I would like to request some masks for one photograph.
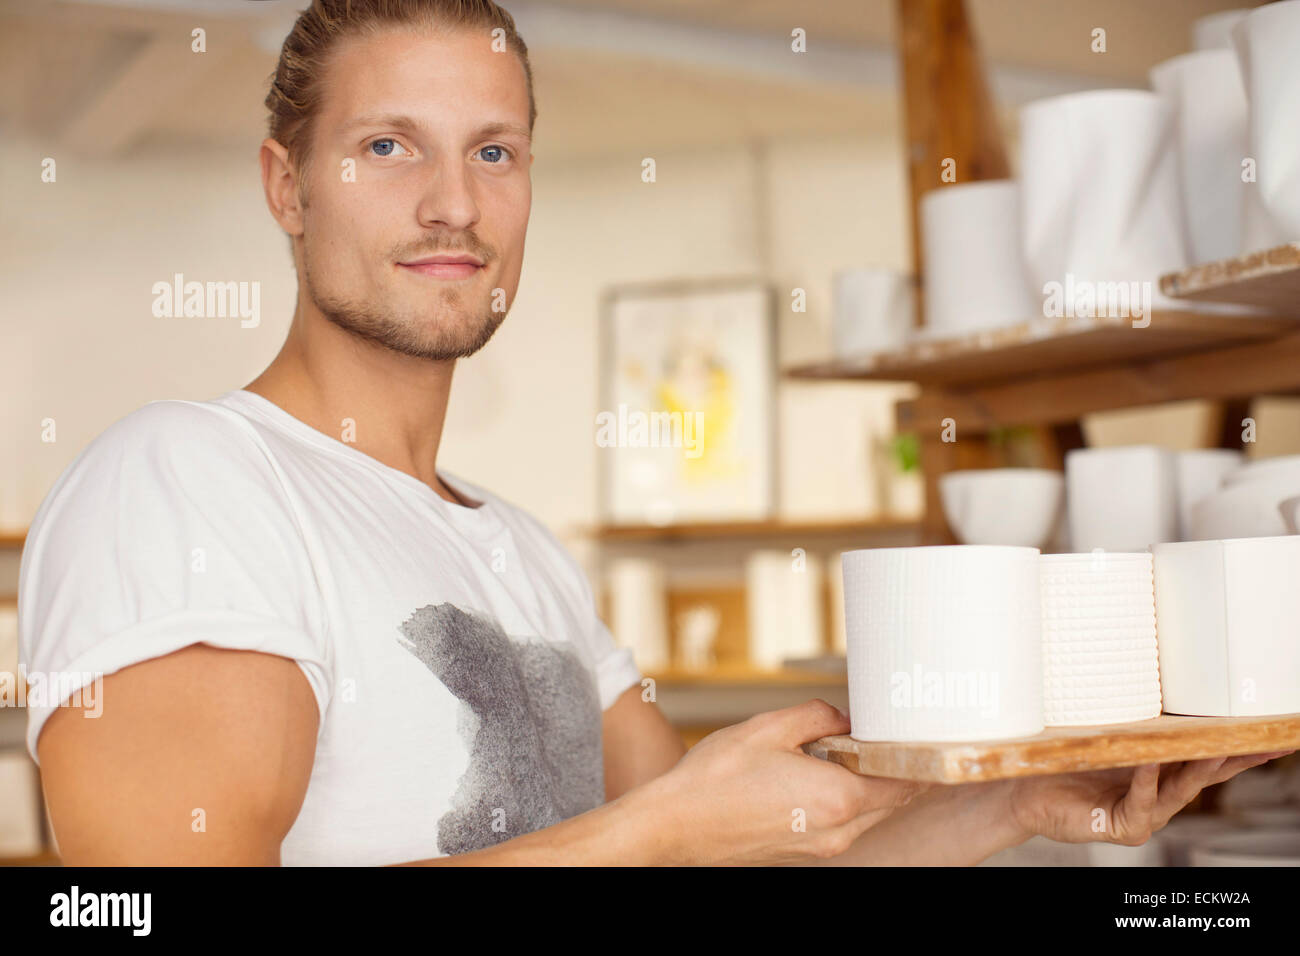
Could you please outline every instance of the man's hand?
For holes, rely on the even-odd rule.
[[[1142,844],[1196,797],[1204,787],[1224,782],[1240,772],[1295,751],[1284,751],[1260,754],[1199,760],[1165,765],[1151,764],[1138,767],[1017,779],[1008,783],[1008,813],[1026,835],[1042,835],[1062,843],[1105,842],[1134,846]]]
[[[712,733],[689,751],[671,771],[626,795],[654,817],[662,842],[659,855],[661,862],[694,864],[775,863],[803,862],[842,854],[868,829],[931,785],[906,781],[861,776],[802,752],[801,745],[827,735],[849,733],[850,720],[825,701],[813,700],[799,706],[757,715],[746,722]]]

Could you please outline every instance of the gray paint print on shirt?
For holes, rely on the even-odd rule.
[[[445,603],[418,609],[401,625],[402,645],[416,657],[461,701],[463,718],[467,707],[475,719],[457,721],[469,753],[469,765],[452,799],[452,808],[438,820],[438,851],[449,855],[480,849],[554,824],[604,803],[603,759],[599,697],[592,677],[570,644],[513,641],[494,618]]]

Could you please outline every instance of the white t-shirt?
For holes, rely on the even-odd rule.
[[[107,673],[199,642],[295,659],[314,690],[320,718],[314,765],[301,811],[281,846],[284,865],[388,864],[472,851],[558,822],[604,803],[601,713],[642,676],[599,619],[586,578],[577,563],[537,520],[482,488],[439,471],[442,480],[475,508],[450,503],[420,481],[312,428],[260,395],[239,388],[208,402],[155,400],[113,424],[80,454],[49,491],[29,531],[19,575],[20,659],[26,673],[64,679],[63,692],[85,683],[68,675]],[[57,702],[28,700],[27,746],[34,758],[41,728]]]

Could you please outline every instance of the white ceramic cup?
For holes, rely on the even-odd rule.
[[[1177,490],[1173,452],[1154,446],[1122,446],[1118,447],[1074,450],[1066,454],[1067,501],[1071,546],[1075,551],[1143,551],[1153,543],[1178,540]]]
[[[1170,103],[1175,115],[1174,141],[1178,156],[1180,190],[1188,253],[1193,262],[1210,262],[1238,255],[1242,244],[1243,197],[1248,186],[1241,178],[1241,162],[1246,153],[1248,108],[1235,53],[1228,48],[1186,53],[1160,63],[1149,72],[1153,88]]]
[[[1037,550],[1030,547],[958,546],[858,549],[843,554],[848,677],[852,736],[860,740],[901,741],[1006,739],[1039,733],[1044,728],[1041,601]]]
[[[1278,507],[1288,531],[1291,534],[1300,534],[1300,496],[1285,499],[1279,503]]]
[[[1227,475],[1241,466],[1245,456],[1239,451],[1228,449],[1197,449],[1177,452],[1175,457],[1178,498],[1179,529],[1178,536],[1180,540],[1187,540],[1191,534],[1192,507],[1200,500],[1218,491]]]
[[[1196,51],[1215,49],[1232,49],[1231,30],[1251,12],[1250,8],[1242,8],[1222,11],[1199,18],[1193,22],[1191,31],[1192,49]]]
[[[1300,455],[1287,455],[1252,460],[1229,472],[1224,477],[1222,483],[1224,487],[1234,486],[1253,481],[1272,480],[1300,479]]]
[[[1280,715],[1300,712],[1300,587],[1300,535],[1158,544],[1153,546],[1155,598],[1163,711],[1176,714],[1227,717]]]
[[[1041,294],[1050,283],[1093,289],[1095,294],[1109,284],[1120,283],[1146,289],[1153,307],[1172,304],[1158,290],[1159,276],[1188,265],[1176,150],[1171,149],[1175,112],[1159,94],[1144,90],[1094,90],[1034,101],[1020,110],[1021,238],[1031,280]]]
[[[1247,224],[1248,239],[1264,247],[1300,239],[1300,137],[1296,130],[1296,119],[1300,112],[1300,0],[1286,0],[1257,7],[1233,28],[1232,36],[1249,105],[1247,157],[1255,161],[1257,181],[1253,185],[1258,202],[1253,214],[1263,220]]]
[[[881,268],[859,268],[837,271],[833,278],[833,305],[832,338],[834,354],[840,358],[861,357],[902,347],[914,325],[915,299],[911,277],[901,271]]]
[[[925,260],[925,336],[965,333],[1027,322],[1042,314],[1042,304],[1021,258],[1019,186],[1014,180],[991,180],[940,186],[924,194],[919,205]]]
[[[1064,497],[1064,477],[1061,472],[1047,469],[1000,468],[949,472],[939,478],[939,488],[945,516],[956,537],[964,544],[1042,547],[1052,538],[1062,514]]]

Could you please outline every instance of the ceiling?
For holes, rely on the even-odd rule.
[[[893,0],[820,0],[802,5],[778,0],[505,0],[530,48],[539,105],[537,155],[570,161],[654,144],[658,149],[801,136],[855,135],[898,121]],[[89,154],[115,154],[159,140],[229,146],[258,141],[264,127],[262,101],[280,40],[303,0],[0,0],[0,121]],[[967,0],[995,94],[1005,108],[1042,95],[1094,86],[1145,85],[1148,67],[1187,48],[1190,23],[1201,15],[1242,5],[1231,0]],[[208,30],[208,52],[198,66],[185,43],[177,44],[197,24]],[[807,31],[809,52],[799,59],[789,55],[789,32],[798,25]],[[1091,52],[1091,30],[1106,27],[1108,52]]]

